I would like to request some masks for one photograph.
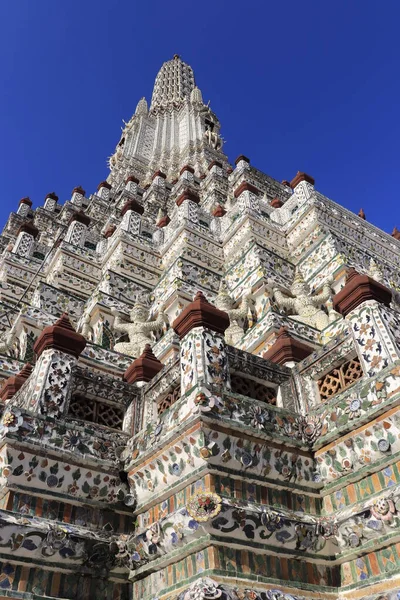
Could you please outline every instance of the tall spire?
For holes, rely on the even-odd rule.
[[[164,63],[161,68],[156,77],[153,92],[151,104],[151,110],[168,107],[172,105],[176,106],[182,104],[185,99],[190,97],[191,92],[195,86],[194,74],[192,68],[181,60],[181,58],[176,54],[173,59]]]
[[[129,175],[134,175],[142,186],[151,184],[154,173],[160,170],[165,173],[169,181],[177,180],[183,165],[191,165],[197,177],[206,172],[211,161],[227,164],[226,156],[222,152],[222,139],[220,135],[220,123],[208,104],[204,105],[201,92],[196,85],[193,69],[176,54],[173,59],[163,63],[156,77],[149,111],[145,98],[140,99],[134,114],[123,129],[121,137],[109,162],[111,173],[108,179],[115,187],[123,183]]]

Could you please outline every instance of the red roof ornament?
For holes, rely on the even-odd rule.
[[[131,384],[133,383],[142,381],[147,382],[151,380],[164,366],[162,362],[157,359],[152,351],[150,344],[146,344],[144,351],[139,357],[134,360],[125,372],[123,377],[125,381]]]
[[[313,348],[300,341],[295,338],[291,337],[286,327],[281,327],[277,333],[276,339],[273,345],[263,354],[263,358],[280,365],[290,362],[299,362],[308,356],[313,352]]]
[[[270,202],[270,206],[274,208],[279,208],[283,206],[283,202],[277,197]]]
[[[314,186],[315,184],[315,179],[309,175],[303,172],[298,171],[296,175],[290,183],[290,186],[293,190],[300,182],[305,181],[310,184]]]
[[[198,204],[200,201],[200,199],[198,195],[190,190],[185,190],[176,200],[176,205],[179,206],[186,200],[190,200]]]
[[[90,217],[81,210],[80,211],[76,211],[71,217],[69,223],[69,225],[75,221],[81,223],[86,226],[88,226],[89,225],[91,220]]]
[[[100,191],[101,188],[105,188],[111,190],[112,186],[111,184],[106,181],[101,181],[103,182],[100,182],[97,188],[97,191]]]
[[[33,204],[29,197],[24,197],[19,201],[19,205],[24,204],[29,206],[30,208]]]
[[[51,348],[78,357],[84,349],[86,345],[86,339],[80,334],[75,331],[66,313],[65,313],[57,320],[55,324],[47,327],[41,332],[34,345],[34,352],[38,357],[42,354],[44,350]]]
[[[229,317],[226,312],[220,310],[210,303],[207,300],[201,291],[197,291],[194,300],[185,308],[177,318],[172,325],[181,340],[189,331],[196,327],[203,327],[219,333],[224,333],[229,325]]]
[[[350,269],[347,274],[345,286],[333,297],[333,309],[345,316],[364,302],[368,300],[375,300],[387,306],[391,305],[392,293],[390,289],[373,279],[367,275],[363,275],[359,273],[354,269]]]
[[[18,230],[18,234],[22,232],[28,233],[28,234],[33,236],[34,240],[35,239],[37,238],[39,234],[39,229],[31,222],[27,221],[23,223],[22,223]]]
[[[76,193],[78,194],[82,194],[80,195],[85,196],[86,192],[81,186],[76,186],[78,187],[74,187],[72,191],[72,195]]]
[[[136,200],[132,199],[127,201],[124,205],[121,210],[121,216],[124,216],[126,212],[131,211],[132,211],[140,215],[144,214],[144,209],[142,205],[139,204]]]
[[[22,386],[27,380],[33,371],[33,367],[30,363],[26,363],[21,370],[17,375],[11,376],[4,381],[2,386],[0,390],[0,399],[5,401],[13,397],[15,394]]]
[[[394,228],[391,234],[395,239],[400,240],[400,231],[396,228],[398,227],[394,227]]]

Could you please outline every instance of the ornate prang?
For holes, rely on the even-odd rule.
[[[131,118],[122,125],[109,161],[110,174],[94,194],[78,186],[62,206],[53,192],[36,209],[26,197],[9,216],[0,236],[0,416],[1,536],[0,595],[23,600],[34,598],[213,600],[303,600],[338,599],[395,600],[399,580],[400,476],[397,463],[400,451],[400,234],[396,227],[391,236],[327,198],[314,189],[314,178],[300,171],[291,182],[275,180],[240,155],[233,170],[222,150],[221,124],[196,85],[192,68],[176,55],[160,67],[150,105],[141,97]],[[212,10],[199,16],[211,32]],[[342,289],[345,270],[354,264]]]

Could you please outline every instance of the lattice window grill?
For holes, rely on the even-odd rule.
[[[159,416],[161,415],[175,403],[179,400],[181,396],[181,392],[180,385],[178,385],[166,395],[159,400],[157,404],[157,412]]]
[[[321,400],[325,400],[346,389],[363,376],[362,368],[358,358],[354,358],[339,366],[332,370],[317,381],[317,383]]]
[[[99,402],[99,401],[78,396],[74,396],[71,400],[68,415],[78,419],[94,423],[114,429],[122,429],[124,413],[123,409],[118,406],[106,403]]]
[[[275,405],[276,403],[276,389],[265,385],[261,383],[237,374],[231,374],[231,386],[232,392],[246,396],[263,402]]]

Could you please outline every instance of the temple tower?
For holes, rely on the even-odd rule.
[[[219,120],[203,100],[191,67],[175,55],[157,74],[150,106],[142,97],[110,160],[110,175],[89,194],[78,184],[64,203],[51,191],[39,206],[27,196],[14,205],[0,237],[0,598],[32,600],[338,600],[396,600],[400,582],[399,540],[400,512],[400,318],[399,231],[388,234],[369,223],[363,210],[357,216],[321,194],[311,176],[301,171],[281,183],[253,166],[249,158],[241,154],[231,166],[223,153]]]

